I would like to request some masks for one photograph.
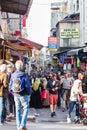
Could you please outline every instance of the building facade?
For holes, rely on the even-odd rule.
[[[56,36],[55,33],[56,35],[55,31],[56,33],[56,26],[57,22],[61,20],[66,16],[67,16],[67,0],[66,1],[62,1],[58,0],[56,1],[52,1],[51,6],[51,33],[50,31],[51,35],[52,36]]]
[[[79,0],[68,0],[67,9],[68,7],[68,14],[72,14],[80,12],[79,11]]]
[[[76,22],[71,23],[73,22],[59,22],[57,30],[59,35],[58,36],[59,42],[59,46],[62,47],[76,47],[80,46],[80,42],[79,27],[79,22],[75,21]]]
[[[71,47],[69,48],[75,47],[79,47],[80,45],[80,22],[79,17],[80,17],[79,13],[77,13],[75,14],[69,15],[67,16],[62,20],[57,23],[56,28],[56,33],[58,41],[59,49],[62,47],[62,48],[66,48]]]
[[[81,46],[84,46],[86,44],[87,46],[87,0],[80,0],[80,40]]]

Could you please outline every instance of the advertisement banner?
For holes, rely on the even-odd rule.
[[[26,27],[26,14],[22,16],[22,27]]]
[[[57,51],[58,47],[58,42],[57,37],[50,36],[49,38],[48,36],[48,49],[51,51]]]
[[[79,38],[80,34],[79,35],[80,32],[78,28],[70,28],[72,29],[68,28],[70,29],[61,29],[60,32],[60,38]]]

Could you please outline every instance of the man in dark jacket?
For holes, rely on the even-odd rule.
[[[49,100],[51,113],[51,117],[56,116],[56,108],[58,100],[58,90],[60,87],[60,83],[57,79],[57,78],[56,74],[53,74],[52,76],[52,80],[49,80],[47,86],[47,87],[49,91]]]

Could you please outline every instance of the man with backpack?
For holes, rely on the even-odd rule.
[[[26,74],[23,70],[23,64],[21,60],[18,60],[17,62],[16,60],[15,67],[16,70],[15,71],[11,76],[9,88],[12,93],[13,93],[14,97],[15,104],[16,110],[16,116],[17,130],[27,130],[26,125],[27,118],[29,110],[29,99],[28,95],[30,94],[30,90],[31,86],[30,81],[28,74]],[[22,111],[22,115],[21,112],[21,108],[23,109]]]

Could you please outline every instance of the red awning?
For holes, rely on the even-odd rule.
[[[23,45],[22,47],[22,45],[18,45],[14,43],[8,42],[7,43],[6,41],[5,46],[7,45],[9,47],[13,48],[15,50],[26,51],[30,51],[28,50],[33,49],[31,47],[27,45]]]
[[[26,44],[27,45],[28,45],[34,49],[34,48],[38,50],[41,50],[43,47],[43,45],[37,43],[26,39],[24,38],[20,38],[17,40],[21,41],[21,42]]]

